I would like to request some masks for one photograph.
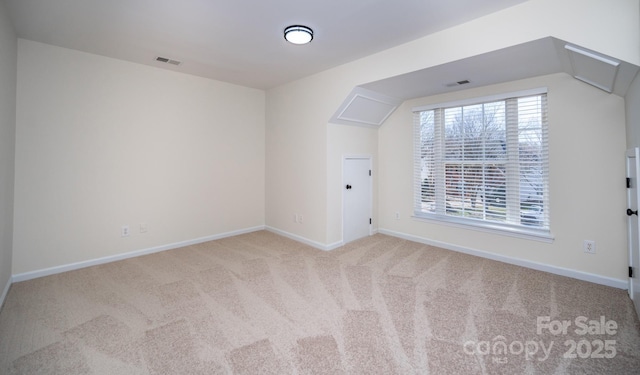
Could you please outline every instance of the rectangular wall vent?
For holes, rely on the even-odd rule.
[[[164,57],[157,56],[155,60],[159,62],[167,63],[170,64],[175,65],[177,66],[181,64],[181,62],[176,60],[171,59]]]

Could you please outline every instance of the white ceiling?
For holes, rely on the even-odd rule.
[[[35,41],[196,75],[259,89],[268,89],[360,58],[520,3],[527,0],[321,0],[316,1],[292,0],[4,0],[19,37]],[[303,24],[314,29],[314,40],[308,45],[300,46],[289,44],[283,38],[283,28],[293,24]],[[155,62],[157,55],[183,62],[180,66]]]

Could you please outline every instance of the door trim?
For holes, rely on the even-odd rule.
[[[634,158],[636,162],[630,167],[635,168],[636,180],[640,180],[640,148],[636,147],[627,150],[625,159],[626,177],[629,177],[629,159]],[[629,220],[627,226],[628,236],[628,257],[629,267],[635,265],[633,261],[634,257],[632,245],[633,241],[630,221]],[[628,294],[632,300],[635,293],[633,285],[633,278],[629,277],[628,280]],[[640,189],[636,188],[636,202],[640,203]],[[627,188],[627,205],[629,205],[631,191]],[[640,271],[634,269],[634,273]],[[636,305],[638,301],[634,301],[634,305]],[[638,311],[638,315],[640,318],[640,311]],[[639,256],[639,253],[634,255]],[[634,276],[638,278],[638,275]]]

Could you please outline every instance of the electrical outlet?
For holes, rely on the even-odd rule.
[[[139,228],[140,233],[144,233],[148,232],[148,227],[147,223],[140,223]]]
[[[399,212],[396,212],[395,215],[396,220],[399,220],[400,219],[400,215]]]
[[[303,215],[301,214],[299,214],[298,217],[298,223],[303,223],[304,219]]]
[[[596,253],[596,246],[595,241],[591,240],[584,240],[583,245],[583,249],[585,253],[594,254]]]
[[[128,237],[130,234],[130,229],[128,225],[125,225],[121,227],[121,236],[124,237]]]

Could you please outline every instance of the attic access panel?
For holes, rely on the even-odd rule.
[[[397,108],[402,103],[401,99],[395,98],[373,91],[365,89],[361,87],[355,87],[335,113],[330,120],[331,123],[366,126],[373,127],[379,127]]]
[[[613,92],[614,86],[620,63],[619,61],[604,55],[576,46],[566,43],[565,48],[568,52],[573,72],[575,78],[610,93]]]

